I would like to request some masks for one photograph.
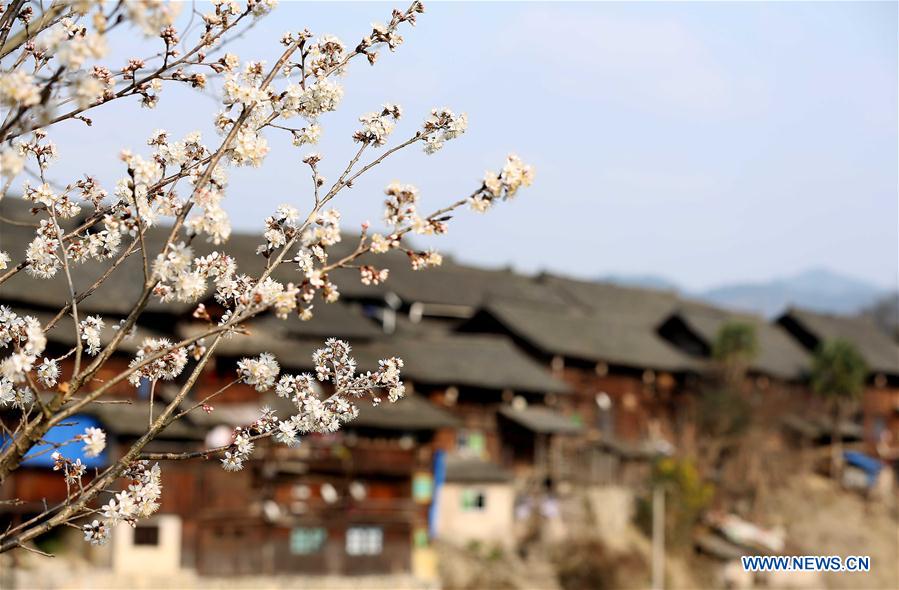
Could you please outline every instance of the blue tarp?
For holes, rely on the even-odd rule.
[[[83,434],[87,427],[101,427],[100,423],[94,418],[86,415],[77,414],[68,418],[61,424],[51,429],[43,439],[50,443],[60,443],[72,440],[76,436]],[[84,453],[84,445],[79,441],[62,446],[58,449],[61,455],[72,461],[80,458],[83,464],[89,468],[98,467],[104,467],[108,465],[108,453],[106,449],[98,457],[86,457]],[[34,467],[52,467],[54,462],[51,456],[53,452],[50,445],[42,444],[34,447],[24,459],[21,466]],[[9,442],[8,436],[0,433],[0,448],[4,448]]]
[[[862,470],[866,473],[869,486],[873,485],[883,466],[879,460],[858,451],[844,451],[844,459],[847,464]]]

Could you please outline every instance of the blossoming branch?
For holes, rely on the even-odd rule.
[[[25,274],[37,280],[64,277],[66,305],[45,322],[0,306],[0,409],[17,416],[14,424],[3,424],[6,442],[0,451],[0,482],[47,442],[49,432],[121,384],[150,384],[146,431],[106,468],[90,477],[84,463],[67,459],[59,448],[80,443],[87,458],[106,452],[106,433],[94,426],[65,443],[54,443],[52,459],[67,487],[66,500],[0,534],[0,552],[13,549],[58,526],[78,526],[89,543],[103,544],[116,523],[134,523],[156,512],[162,492],[159,461],[217,457],[226,471],[240,470],[252,457],[256,443],[264,439],[295,447],[306,434],[333,432],[356,417],[360,400],[397,402],[404,394],[401,358],[383,358],[375,370],[359,371],[349,343],[330,338],[313,356],[315,374],[282,374],[277,359],[267,352],[239,361],[232,382],[193,404],[196,383],[224,339],[245,337],[247,322],[262,314],[311,320],[318,306],[338,301],[341,291],[333,279],[335,269],[356,268],[364,285],[389,282],[389,272],[377,266],[377,257],[393,250],[404,252],[414,270],[441,264],[437,250],[417,250],[405,239],[408,234],[445,235],[454,211],[464,206],[483,213],[533,182],[533,170],[512,154],[500,169],[475,182],[470,193],[429,214],[420,213],[418,188],[395,182],[384,189],[384,233],[362,226],[357,244],[348,255],[333,256],[330,249],[344,238],[340,212],[331,203],[361,176],[402,150],[417,145],[429,156],[465,133],[469,118],[448,108],[434,108],[413,131],[391,146],[406,117],[401,106],[389,103],[358,116],[359,128],[348,139],[359,146],[337,179],[330,183],[318,170],[324,156],[313,152],[301,158],[310,175],[306,197],[280,205],[258,225],[264,239],[255,252],[265,263],[261,273],[248,273],[227,250],[232,230],[226,207],[229,168],[261,166],[270,150],[269,135],[286,132],[295,147],[315,145],[324,132],[320,116],[338,109],[345,93],[341,80],[355,59],[374,65],[383,51],[396,51],[424,8],[417,0],[404,10],[393,10],[385,24],[375,24],[353,44],[303,29],[287,32],[278,40],[282,53],[272,65],[228,51],[230,41],[276,9],[274,0],[214,1],[198,32],[179,26],[179,5],[147,0],[110,4],[87,0],[43,6],[28,0],[13,0],[0,14],[0,103],[5,108],[0,127],[0,200],[15,191],[31,203],[33,239],[0,252],[0,286]],[[120,152],[121,174],[114,187],[106,187],[89,173],[63,184],[49,181],[53,163],[64,156],[51,139],[55,124],[78,120],[89,134],[95,108],[113,101],[154,109],[173,85],[206,90],[212,77],[221,78],[220,108],[209,116],[220,136],[209,143],[196,131],[180,137],[161,129]],[[194,410],[212,411],[211,400],[237,384],[275,393],[291,402],[291,416],[280,416],[264,406],[257,420],[234,431],[228,444],[190,453],[151,453],[144,449],[164,429]],[[152,336],[134,343],[128,368],[100,380],[96,376],[137,332],[140,318],[151,302],[189,304],[200,329],[180,341]],[[121,321],[83,313],[79,307],[130,257],[139,257],[143,275],[140,292]],[[112,31],[125,28],[137,29],[156,53],[152,58],[123,57],[110,50]],[[76,289],[73,278],[87,261],[104,263],[106,270],[87,288]],[[70,328],[72,348],[59,357],[47,353],[48,333]],[[175,384],[176,394],[159,400],[154,393],[159,382]],[[292,280],[278,280],[272,274],[279,268],[290,268]],[[201,256],[196,251],[200,241],[216,248]],[[333,392],[324,398],[321,384],[328,384]]]

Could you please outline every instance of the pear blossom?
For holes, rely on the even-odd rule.
[[[463,113],[457,115],[451,110],[445,107],[441,109],[433,109],[430,117],[427,118],[423,126],[425,141],[425,153],[432,154],[440,150],[447,141],[457,138],[467,130],[468,122],[467,115]]]
[[[15,148],[11,149],[0,149],[0,175],[10,178],[17,176],[24,169],[25,159],[18,149]]]
[[[103,545],[107,543],[109,536],[109,528],[105,522],[101,522],[97,520],[93,520],[92,522],[82,526],[82,530],[84,535],[84,540],[88,542],[92,545]]]
[[[187,362],[187,350],[183,346],[170,350],[173,344],[167,339],[146,338],[142,344],[129,366],[133,368],[141,363],[145,358],[153,356],[161,352],[166,352],[162,356],[150,362],[131,374],[128,379],[130,383],[136,387],[140,385],[141,380],[145,378],[152,381],[161,380],[173,380],[182,372]]]
[[[87,346],[86,352],[91,355],[95,355],[99,353],[101,345],[101,332],[105,325],[105,323],[100,316],[90,316],[80,322],[81,337]]]
[[[26,72],[19,70],[0,74],[0,103],[10,107],[27,107],[35,105],[40,102],[40,91],[35,81],[34,76]]]
[[[294,146],[318,143],[323,115],[338,109],[345,90],[339,80],[351,59],[362,56],[374,65],[380,48],[396,49],[404,42],[398,26],[413,23],[424,8],[419,1],[404,11],[394,10],[386,24],[373,23],[370,33],[350,44],[328,34],[316,38],[307,30],[289,32],[281,40],[288,52],[276,65],[215,51],[237,23],[269,13],[275,0],[214,0],[200,17],[196,45],[188,40],[193,31],[179,31],[175,25],[180,6],[158,0],[136,0],[109,6],[77,1],[51,20],[34,20],[37,5],[17,3],[8,19],[24,37],[22,58],[0,75],[0,103],[10,111],[0,156],[0,172],[8,182],[30,165],[42,180],[58,153],[48,135],[57,121],[71,120],[91,125],[94,107],[131,96],[143,107],[154,108],[170,83],[202,90],[214,74],[221,77],[222,98],[211,122],[224,139],[210,150],[196,131],[178,139],[162,128],[154,131],[139,149],[120,151],[125,170],[110,188],[91,176],[69,180],[53,174],[55,182],[23,183],[20,192],[33,206],[35,231],[19,253],[26,273],[44,280],[91,260],[118,264],[137,252],[148,267],[151,294],[161,302],[189,302],[197,328],[210,328],[205,338],[236,338],[259,313],[310,320],[319,297],[328,304],[340,298],[339,269],[356,268],[363,284],[377,285],[389,280],[390,271],[356,260],[367,252],[382,254],[392,250],[406,252],[414,269],[438,265],[443,258],[435,250],[413,251],[400,241],[406,233],[437,235],[447,232],[449,213],[465,202],[460,201],[431,216],[420,215],[418,190],[413,185],[393,183],[385,189],[385,233],[368,234],[369,225],[364,223],[356,250],[331,248],[344,241],[340,211],[325,205],[393,150],[372,161],[352,161],[331,189],[317,167],[322,157],[314,153],[301,160],[311,168],[315,208],[281,205],[263,223],[264,243],[257,248],[265,271],[251,273],[223,250],[207,251],[199,240],[218,246],[227,243],[233,230],[224,206],[230,167],[260,167],[273,146],[274,128],[288,132]],[[329,338],[313,355],[314,374],[283,374],[276,358],[268,353],[238,361],[237,380],[262,392],[274,388],[277,395],[289,401],[289,415],[279,417],[267,407],[251,425],[237,428],[219,458],[225,471],[240,471],[251,458],[258,440],[270,437],[277,443],[295,447],[306,433],[332,433],[358,416],[361,400],[395,402],[405,394],[401,358],[383,358],[373,370],[360,370],[348,342]],[[47,340],[41,322],[0,305],[0,406],[31,414],[40,384],[65,405],[106,382],[106,374],[59,385],[63,358],[44,357]],[[74,517],[91,517],[80,525],[85,540],[94,545],[105,544],[113,527],[122,522],[132,525],[158,511],[162,490],[159,464],[120,461],[111,467],[115,483],[95,489],[80,486],[87,467],[56,452],[50,456],[74,498],[84,492],[90,504]],[[146,338],[136,349],[127,381],[136,386],[143,380],[175,380],[184,372],[189,355],[202,367],[208,360],[206,339],[178,348],[165,338]],[[470,205],[485,210],[533,182],[533,170],[511,155],[500,172],[486,174]],[[429,155],[467,131],[467,115],[436,108],[407,144],[420,142]],[[94,63],[108,53],[107,30],[120,23],[163,43],[148,58],[126,57],[109,65]],[[399,106],[389,104],[361,116],[353,140],[371,148],[386,145],[403,113]],[[76,333],[87,354],[97,356],[102,348],[103,318],[93,315],[79,320]],[[106,432],[93,426],[77,437],[89,458],[98,456],[106,449]],[[129,318],[113,326],[124,343],[136,330]],[[96,296],[76,274],[79,296]],[[0,272],[13,263],[8,252],[0,252]],[[216,305],[204,300],[211,286]],[[85,363],[81,370],[90,373],[94,363]],[[321,383],[334,389],[326,396]]]
[[[88,457],[98,457],[106,447],[106,433],[101,429],[94,427],[88,427],[80,437],[84,445],[85,451],[85,455]]]
[[[238,374],[241,381],[249,385],[254,386],[257,391],[266,391],[271,388],[274,384],[279,371],[279,366],[273,355],[267,353],[263,353],[256,359],[245,358],[238,362]]]
[[[38,368],[37,372],[40,383],[48,387],[52,387],[56,385],[59,377],[59,366],[57,360],[45,358],[42,364]]]

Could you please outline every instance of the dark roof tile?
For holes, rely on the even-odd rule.
[[[581,426],[564,415],[549,408],[529,405],[523,408],[505,407],[500,410],[501,415],[527,429],[539,434],[575,434],[583,430]]]
[[[818,343],[835,339],[843,339],[855,344],[871,371],[895,375],[899,375],[899,346],[892,340],[869,319],[861,316],[853,317],[824,314],[796,308],[791,308],[777,321],[782,325],[786,325],[791,321],[796,323]]]

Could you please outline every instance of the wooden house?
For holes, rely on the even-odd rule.
[[[197,572],[204,575],[345,574],[409,573],[417,553],[429,547],[428,520],[433,493],[432,448],[433,431],[453,426],[453,418],[419,398],[412,396],[393,405],[362,407],[358,418],[336,434],[306,436],[297,448],[263,443],[242,472],[225,473],[217,463],[203,465],[200,494],[208,500],[198,512]]]
[[[667,440],[669,444],[676,440],[678,427],[677,404],[689,382],[689,376],[700,369],[701,364],[665,341],[653,331],[647,319],[610,315],[570,306],[563,307],[497,300],[489,303],[460,328],[466,332],[504,333],[552,372],[553,376],[564,381],[572,388],[572,396],[557,396],[558,407],[582,425],[593,441],[600,437],[627,441]]]
[[[818,313],[792,307],[776,320],[806,351],[813,352],[824,342],[836,339],[843,339],[855,345],[864,359],[869,371],[866,388],[861,399],[861,413],[864,437],[870,451],[889,461],[899,461],[899,346],[869,319],[861,317],[850,317]]]

